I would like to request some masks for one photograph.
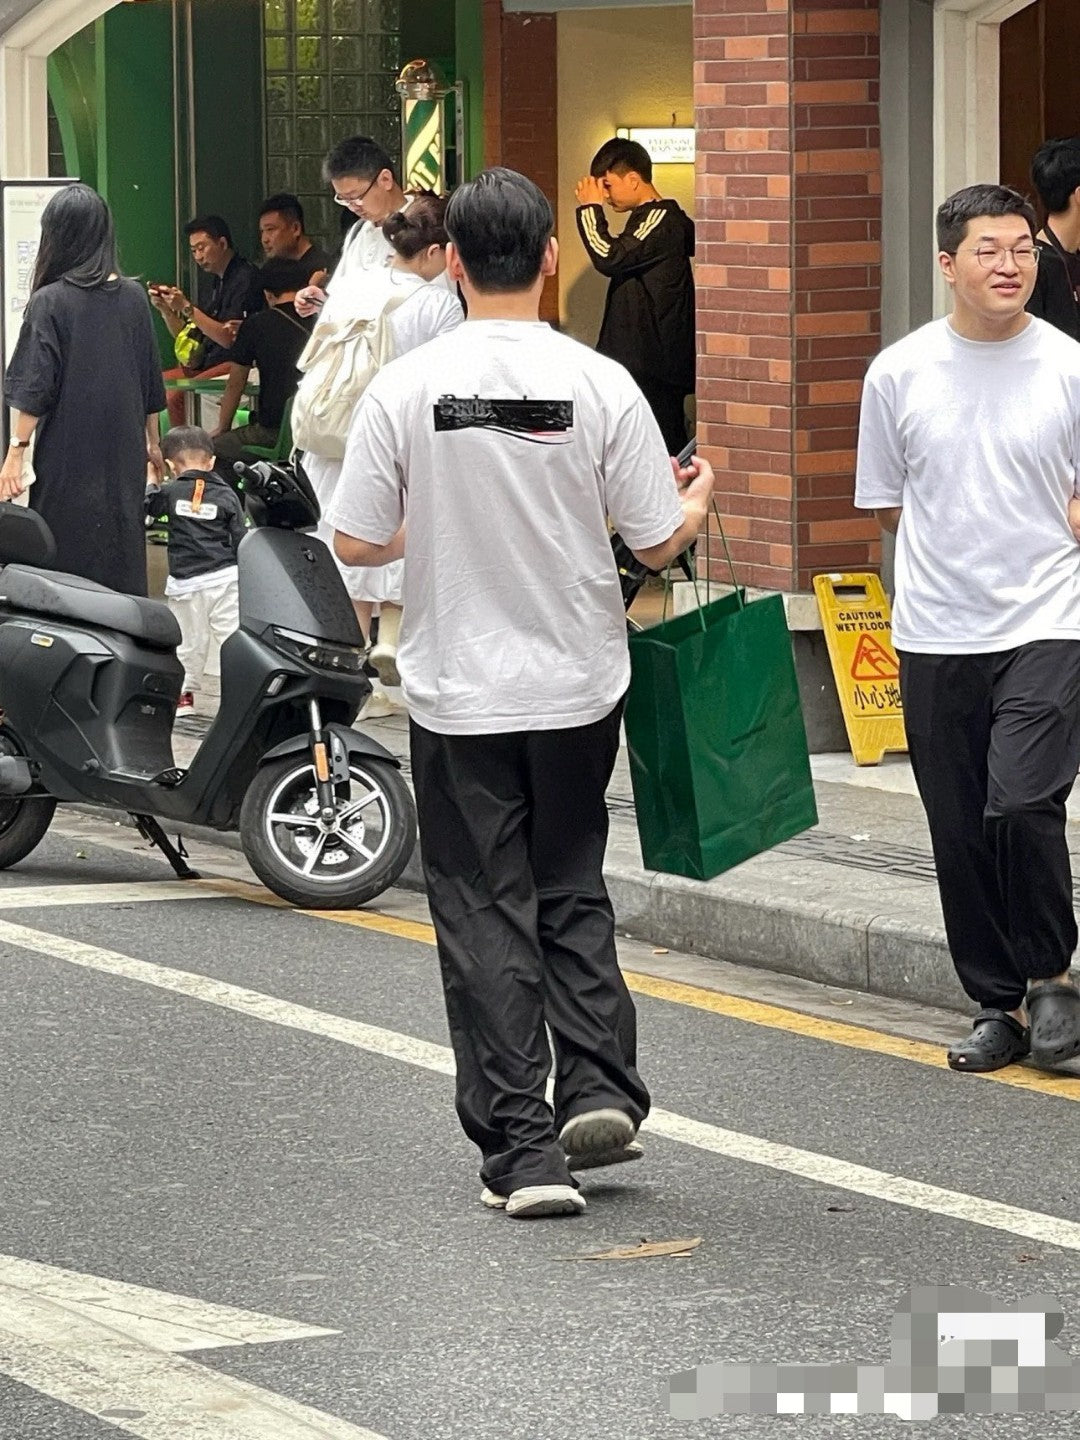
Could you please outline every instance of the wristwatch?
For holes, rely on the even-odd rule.
[[[30,448],[31,440],[23,440],[13,437],[9,443],[9,448],[17,450]]]

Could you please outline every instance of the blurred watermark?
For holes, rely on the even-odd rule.
[[[967,1287],[930,1286],[913,1288],[891,1325],[891,1359],[883,1365],[756,1365],[709,1364],[673,1376],[666,1387],[671,1416],[692,1421],[722,1414],[763,1415],[893,1415],[909,1422],[955,1414],[1027,1414],[1080,1410],[1080,1363],[1052,1343],[1064,1325],[1064,1312],[1054,1298],[1036,1294],[1012,1304]]]

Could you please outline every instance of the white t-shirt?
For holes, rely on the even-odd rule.
[[[332,294],[335,280],[340,276],[346,276],[356,271],[378,268],[389,264],[396,253],[384,234],[381,226],[369,221],[363,221],[354,225],[346,235],[340,258],[326,289],[328,294]]]
[[[898,649],[927,653],[990,653],[1045,639],[1080,639],[1080,548],[1067,523],[1067,503],[1080,489],[1080,344],[1035,317],[1018,336],[1003,342],[976,342],[960,338],[946,319],[932,322],[885,350],[871,365],[865,382],[860,425],[855,504],[862,509],[904,507],[897,538],[893,639]]]
[[[388,320],[395,358],[457,328],[464,320],[464,312],[457,297],[436,281],[430,282],[410,273],[390,270],[395,279],[400,276],[403,283],[414,292],[389,315]]]
[[[387,544],[401,526],[408,496],[403,617],[398,660],[406,702],[417,723],[440,734],[472,734],[567,728],[593,723],[611,711],[630,683],[625,614],[607,527],[607,515],[634,549],[665,542],[682,524],[683,512],[662,435],[639,389],[621,366],[537,322],[471,321],[381,371],[370,384],[356,412],[341,476],[327,519],[332,527],[373,544]]]

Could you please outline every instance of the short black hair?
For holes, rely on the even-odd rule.
[[[1080,187],[1080,136],[1048,139],[1035,153],[1031,166],[1031,181],[1048,214],[1059,214],[1067,209],[1071,195]]]
[[[645,181],[651,185],[653,170],[651,157],[645,147],[629,138],[615,137],[601,146],[594,156],[590,166],[591,176],[599,180],[610,171],[623,175],[631,171],[635,172]]]
[[[327,181],[352,176],[367,181],[373,180],[384,170],[389,171],[395,183],[398,183],[398,172],[393,160],[383,147],[369,136],[352,136],[337,143],[327,155],[323,167],[324,176]]]
[[[966,236],[968,222],[983,216],[991,217],[1020,216],[1027,222],[1034,238],[1038,228],[1038,220],[1034,208],[1026,197],[1011,188],[994,184],[977,184],[962,189],[947,198],[938,209],[936,223],[938,250],[955,255]]]
[[[185,453],[215,455],[213,438],[205,429],[197,426],[179,426],[169,430],[161,439],[161,451],[164,459],[172,460]]]
[[[286,258],[275,258],[266,262],[257,272],[257,281],[259,288],[275,296],[299,291],[309,283],[310,270],[298,261]]]
[[[446,215],[446,228],[472,284],[481,292],[510,292],[528,290],[538,278],[544,255],[554,229],[554,217],[550,203],[538,186],[524,175],[503,167],[492,167],[453,191]]]
[[[287,220],[298,222],[303,231],[305,224],[305,216],[302,204],[296,195],[286,192],[281,192],[270,196],[264,201],[259,213],[259,219],[268,214],[277,213]]]
[[[216,240],[224,240],[232,248],[233,242],[231,230],[227,221],[219,215],[210,214],[192,219],[184,227],[184,234],[189,237],[199,233],[204,233]]]

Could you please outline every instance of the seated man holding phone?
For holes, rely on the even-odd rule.
[[[190,358],[178,352],[179,366],[164,372],[164,379],[219,376],[227,374],[227,357],[243,318],[264,308],[263,292],[258,283],[256,267],[236,252],[228,224],[221,216],[211,215],[192,219],[184,228],[195,264],[212,279],[210,295],[203,308],[191,302],[179,287],[157,283],[148,285],[149,299],[164,321],[174,341],[190,326],[199,333],[191,335]],[[174,390],[168,394],[168,411],[171,426],[184,423],[184,394]]]

